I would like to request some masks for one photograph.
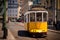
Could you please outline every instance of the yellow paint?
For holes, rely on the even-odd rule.
[[[27,31],[27,23],[24,23],[25,28]]]
[[[26,23],[25,25],[27,28],[28,30],[29,28],[29,32],[47,32],[47,22],[30,22],[28,26],[27,25]]]

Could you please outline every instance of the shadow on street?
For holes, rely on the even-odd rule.
[[[18,32],[18,36],[27,37],[29,37],[29,33],[27,31],[21,30],[19,31]]]
[[[36,38],[45,38],[40,35],[40,37],[38,34],[34,36],[33,36],[28,32],[24,30],[20,30],[19,32],[18,30],[18,36],[25,37]]]

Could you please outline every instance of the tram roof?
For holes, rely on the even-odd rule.
[[[32,13],[43,12],[49,13],[47,12],[49,11],[29,11],[24,14],[25,15]]]

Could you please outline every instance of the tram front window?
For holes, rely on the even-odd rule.
[[[42,21],[42,13],[37,13],[36,16],[37,21]]]
[[[47,21],[47,13],[43,13],[43,21]]]
[[[30,13],[30,21],[33,22],[35,21],[35,13]]]

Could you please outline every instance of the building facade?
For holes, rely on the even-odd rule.
[[[18,10],[18,4],[17,0],[8,0],[8,18],[11,19],[16,19],[19,17],[18,13],[19,15]]]
[[[51,4],[54,3],[54,0],[29,0],[33,2],[33,6],[36,5],[46,8],[52,8],[50,7],[55,6]]]
[[[27,10],[28,12],[28,0],[18,0],[18,2],[20,10],[20,15],[24,14]]]
[[[59,20],[60,22],[60,0],[55,0],[57,1],[56,4],[56,8],[57,20]]]

